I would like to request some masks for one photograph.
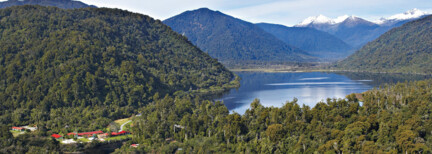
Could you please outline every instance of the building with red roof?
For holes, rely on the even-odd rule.
[[[140,144],[131,144],[131,147],[137,148],[139,145]]]
[[[64,137],[58,134],[52,134],[51,136],[57,139],[58,140],[64,139],[62,138]]]
[[[113,132],[112,131],[111,136],[115,136],[124,135],[130,134],[130,132],[126,131],[122,130],[124,131],[117,132]]]
[[[25,129],[21,127],[12,127],[12,130],[17,131],[25,131]]]

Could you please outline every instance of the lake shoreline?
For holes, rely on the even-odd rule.
[[[253,68],[249,69],[229,69],[230,71],[235,72],[255,72],[274,73],[295,73],[314,72],[328,72],[335,73],[340,72],[359,73],[363,73],[382,74],[394,74],[413,75],[431,75],[432,77],[432,74],[422,73],[412,73],[394,72],[376,72],[366,71],[362,71],[354,70],[356,71],[348,70],[341,70],[323,69],[315,69],[307,70],[309,69],[290,70],[279,69],[261,68]]]
[[[360,93],[389,84],[411,81],[422,80],[431,78],[431,76],[416,75],[382,73],[371,73],[357,72],[320,70],[315,72],[303,71],[268,72],[260,71],[249,71],[235,72],[242,79],[240,82],[241,86],[224,94],[214,98],[214,100],[223,101],[229,110],[239,113],[244,113],[245,110],[249,108],[250,103],[256,98],[261,100],[262,105],[269,107],[269,106],[280,107],[285,101],[291,101],[296,98],[299,104],[304,104],[313,107],[319,102],[324,102],[329,98],[345,98],[345,96],[354,93]]]

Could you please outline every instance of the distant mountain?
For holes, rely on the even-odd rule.
[[[53,6],[65,9],[85,8],[89,7],[96,8],[96,6],[90,5],[88,5],[82,2],[73,0],[7,0],[9,1],[0,2],[0,8],[4,8],[19,5],[34,5],[49,6]]]
[[[368,44],[351,56],[337,64],[338,68],[346,70],[371,71],[376,72],[388,72],[411,73],[432,73],[432,16],[427,16],[427,17],[407,23],[400,27],[391,30],[381,36],[376,40]]]
[[[337,25],[337,31],[333,34],[337,37],[343,40],[354,47],[359,47],[372,40],[373,40],[383,33],[373,33],[374,30],[380,27],[380,26],[376,24],[358,17],[352,16],[346,19],[342,22]]]
[[[313,58],[303,51],[295,47],[288,45],[271,34],[266,32],[257,26],[251,23],[229,16],[218,11],[215,11],[205,8],[191,11],[187,11],[164,21],[164,23],[171,27],[175,31],[188,37],[189,40],[211,56],[226,64],[234,62],[239,63],[251,61],[254,62],[261,61],[272,62],[276,61],[283,62],[299,62],[311,60]]]
[[[298,47],[303,50],[304,50],[312,55],[326,59],[330,59],[334,60],[340,58],[344,58],[353,52],[349,52],[352,48],[352,47],[340,39],[328,33],[311,28],[305,27],[289,27],[281,25],[273,24],[262,23],[258,24],[255,24],[264,30],[272,34],[281,40],[288,44]]]
[[[383,26],[388,26],[400,23],[401,22],[407,21],[411,21],[412,19],[416,19],[420,18],[429,14],[429,13],[420,10],[415,8],[416,9],[410,10],[409,11],[399,14],[397,14],[387,18],[382,18],[378,20],[374,21],[376,23]]]
[[[404,13],[395,15],[388,18],[383,18],[374,22],[368,21],[364,19],[358,17],[345,15],[332,19],[321,15],[314,17],[309,17],[294,27],[308,27],[313,28],[327,32],[334,35],[347,43],[355,48],[359,48],[371,41],[377,38],[384,33],[393,28],[398,27],[405,23],[425,16],[428,13],[417,9],[413,9]]]
[[[375,35],[370,32],[373,31],[380,26],[376,24],[355,16],[347,16],[347,15],[339,17],[335,19],[331,19],[322,15],[315,17],[310,17],[294,27],[304,27],[315,28],[315,29],[327,32],[337,37],[355,48],[361,46],[369,41],[374,39]]]
[[[319,16],[309,17],[307,18],[300,23],[294,26],[295,27],[306,27],[315,28],[315,29],[331,33],[333,33],[337,31],[337,25],[347,19],[349,16],[346,15],[338,17],[334,19],[332,19],[323,15],[317,15]]]

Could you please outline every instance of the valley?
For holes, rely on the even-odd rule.
[[[133,0],[121,2],[116,1],[32,0],[7,0],[0,3],[0,153],[432,153],[432,147],[432,39],[432,17],[427,11],[427,5],[419,5],[417,1],[403,7],[404,12],[398,7],[383,9],[372,8],[383,4],[354,5],[363,9],[356,9],[340,5],[319,4],[319,9],[311,9],[315,4],[300,5],[300,2],[289,2],[300,8],[308,6],[299,11],[284,2],[270,2],[224,3],[211,0],[207,3],[189,2],[171,2],[173,6],[154,2]],[[358,14],[362,16],[350,15],[336,16],[347,13]],[[323,15],[313,16],[318,13],[329,14],[332,18]],[[421,10],[412,8],[421,6]]]

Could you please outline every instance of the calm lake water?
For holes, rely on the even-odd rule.
[[[354,73],[327,73],[317,72],[295,73],[272,73],[250,72],[235,72],[242,78],[241,83],[241,87],[237,89],[233,89],[217,100],[223,101],[230,111],[242,114],[250,107],[250,103],[256,98],[260,99],[261,105],[268,106],[280,107],[287,101],[291,101],[295,98],[297,98],[299,104],[304,104],[313,107],[317,102],[324,101],[328,98],[345,98],[346,95],[353,93],[360,93],[374,88],[386,83],[392,83],[409,81],[414,80],[420,80],[430,78],[429,76],[413,75],[391,74]]]

